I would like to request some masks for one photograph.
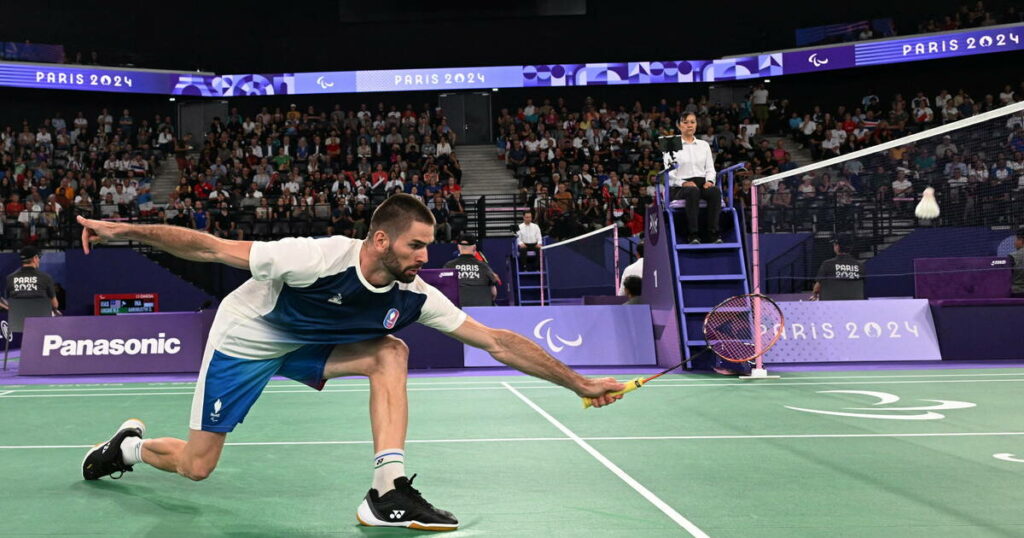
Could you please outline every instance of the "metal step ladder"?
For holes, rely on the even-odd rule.
[[[520,271],[519,248],[514,243],[512,251],[510,266],[512,289],[511,295],[516,300],[515,304],[521,306],[536,306],[551,303],[550,284],[550,280],[547,267],[543,267],[543,271]],[[547,244],[547,237],[542,238],[542,244]]]
[[[668,201],[668,174],[664,172],[663,207],[667,207],[669,236],[674,254],[673,265],[675,277],[675,289],[684,355],[687,359],[704,349],[703,325],[705,316],[715,306],[731,296],[746,294],[750,292],[744,248],[744,230],[738,208],[734,206],[733,185],[735,173],[744,168],[746,163],[740,163],[718,172],[717,183],[723,190],[723,204],[719,225],[722,243],[714,244],[688,244],[686,240],[689,232],[686,221],[686,211],[692,210],[679,201]],[[691,364],[691,368],[708,368],[715,364],[715,358],[706,355],[696,364]],[[706,202],[701,201],[699,211],[706,210]]]

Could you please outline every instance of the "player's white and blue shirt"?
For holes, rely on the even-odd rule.
[[[324,367],[334,346],[383,337],[417,321],[443,332],[453,332],[466,320],[467,316],[439,291],[418,277],[409,284],[395,282],[385,287],[375,287],[364,278],[359,266],[359,252],[364,242],[342,237],[320,238],[291,238],[273,242],[254,242],[249,255],[252,278],[227,296],[220,306],[211,329],[193,399],[189,428],[196,430],[229,432],[242,421],[273,375],[282,375],[321,390],[324,385]]]
[[[265,359],[278,357],[307,344],[344,344],[372,339],[393,333],[416,321],[443,332],[452,332],[464,322],[467,316],[439,291],[418,277],[410,284],[395,282],[385,287],[375,287],[364,278],[359,266],[359,252],[364,242],[343,237],[326,238],[290,238],[272,242],[254,242],[249,255],[252,278],[227,296],[220,306],[209,337],[208,347],[233,357],[252,359]]]

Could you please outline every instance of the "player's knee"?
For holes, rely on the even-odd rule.
[[[187,462],[180,466],[178,470],[179,474],[193,481],[200,481],[204,480],[210,476],[216,467],[216,462],[209,463],[207,462],[200,462]]]
[[[408,358],[409,353],[409,349],[406,343],[401,339],[394,337],[388,337],[385,341],[381,349],[381,354],[390,357],[403,359],[404,360]]]
[[[202,481],[209,477],[212,472],[212,469],[207,471],[205,470],[195,470],[182,474],[187,478],[193,481]]]
[[[405,342],[398,338],[390,337],[385,339],[380,348],[377,355],[377,371],[383,373],[406,372],[408,363],[409,349]]]

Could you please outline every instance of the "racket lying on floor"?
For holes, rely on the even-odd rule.
[[[636,378],[625,383],[626,389],[609,394],[619,395],[638,389],[647,383],[694,360],[710,350],[726,361],[738,363],[753,361],[768,351],[779,339],[784,329],[784,317],[778,305],[771,298],[758,294],[747,294],[729,298],[717,305],[705,316],[703,327],[706,348],[680,363],[647,378]],[[583,397],[583,408],[591,407],[591,398]]]

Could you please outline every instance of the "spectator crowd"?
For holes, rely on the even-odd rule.
[[[154,171],[166,153],[160,149],[161,141],[173,136],[170,117],[135,118],[129,109],[122,109],[119,117],[103,108],[94,119],[80,112],[73,118],[65,118],[59,113],[33,126],[24,120],[17,127],[8,125],[0,129],[0,192],[4,205],[2,241],[6,247],[56,238],[62,225],[67,224],[72,209],[90,215],[101,214],[110,217],[118,217],[152,205],[148,192]]]
[[[8,245],[48,240],[58,235],[61,226],[69,223],[71,212],[111,219],[124,218],[186,226],[225,237],[266,239],[288,235],[335,234],[363,237],[374,206],[393,193],[406,192],[426,202],[438,221],[437,238],[445,242],[454,239],[466,228],[465,206],[461,198],[461,167],[454,150],[455,138],[441,110],[426,105],[418,112],[410,104],[401,109],[379,103],[375,109],[364,103],[358,110],[342,110],[339,105],[329,112],[292,105],[287,110],[263,108],[245,117],[233,107],[226,118],[215,118],[200,141],[188,135],[177,137],[169,117],[137,120],[126,108],[118,118],[104,108],[94,120],[79,112],[71,121],[58,114],[37,125],[5,126],[0,133],[0,192],[5,206],[4,239]],[[179,180],[166,199],[154,200],[149,190],[156,170],[166,157],[173,157]]]
[[[399,192],[413,195],[425,202],[437,219],[437,240],[450,242],[466,228],[465,206],[461,198],[462,169],[454,150],[456,138],[441,109],[425,105],[418,111],[410,104],[401,109],[379,103],[373,108],[364,103],[356,110],[344,110],[336,104],[330,112],[291,104],[286,111],[264,107],[252,115],[243,115],[233,107],[226,118],[215,118],[201,141],[193,142],[186,134],[174,149],[180,173],[179,183],[156,215],[157,220],[211,232],[219,236],[265,239],[290,235],[341,235],[364,238],[373,208],[387,197]]]

